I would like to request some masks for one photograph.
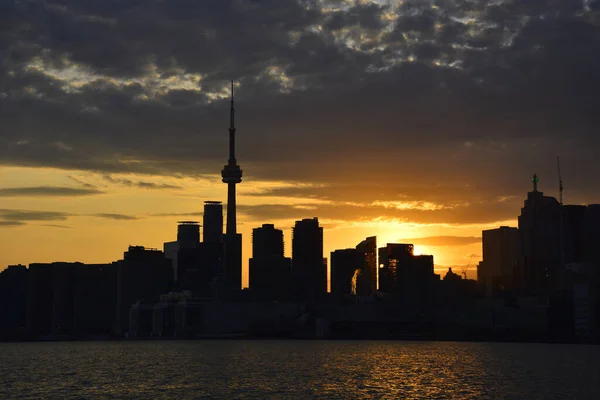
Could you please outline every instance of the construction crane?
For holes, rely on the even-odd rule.
[[[470,265],[475,254],[471,254],[470,257],[468,264],[464,267],[462,269],[463,280],[467,280],[467,272],[468,268]]]
[[[557,166],[558,170],[559,186],[559,198],[560,204],[562,207],[563,203],[563,184],[561,175],[560,160],[559,156],[557,156]]]

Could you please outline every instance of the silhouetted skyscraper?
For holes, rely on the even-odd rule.
[[[379,275],[379,291],[386,293],[395,293],[398,289],[397,278],[398,266],[408,264],[414,256],[414,246],[411,244],[405,244],[389,243],[384,247],[379,249],[379,262],[380,266]]]
[[[291,259],[284,257],[284,249],[283,230],[275,229],[273,224],[263,224],[262,227],[253,229],[253,250],[252,257],[249,264],[249,286],[259,296],[269,300],[282,299],[289,291],[289,287],[291,275]]]
[[[584,260],[600,266],[600,204],[590,204],[586,209],[584,227]]]
[[[28,331],[34,336],[53,335],[67,335],[84,336],[88,334],[109,334],[115,321],[116,287],[116,267],[111,264],[88,265],[80,263],[59,263],[46,264],[31,264],[29,268],[30,273],[27,320]]]
[[[237,234],[236,221],[236,185],[242,181],[242,171],[236,160],[235,151],[235,134],[236,130],[234,120],[234,89],[232,80],[231,87],[231,99],[230,116],[229,139],[229,155],[228,164],[223,167],[222,174],[222,181],[228,185],[227,216],[227,223],[225,239],[225,276],[229,284],[235,289],[241,289],[242,265],[242,241],[241,234]]]
[[[129,324],[129,310],[137,300],[149,302],[157,301],[161,294],[168,293],[172,286],[173,269],[171,260],[167,259],[162,251],[154,249],[147,249],[141,246],[130,246],[128,251],[124,253],[124,259],[117,263],[117,318],[115,330],[117,334],[122,335],[127,331]]]
[[[554,290],[558,289],[564,273],[564,265],[561,265],[561,244],[560,221],[561,207],[559,203],[554,197],[544,196],[542,192],[538,192],[538,177],[534,173],[533,180],[533,191],[529,192],[518,219],[520,239],[521,257],[519,261],[517,281],[520,289],[529,293],[541,295],[547,295]]]
[[[394,294],[404,305],[406,309],[418,313],[428,311],[433,303],[433,284],[435,279],[433,255],[414,255],[414,246],[410,244],[387,244],[386,248],[379,248],[379,255],[380,269],[379,273],[380,283],[379,291]]]
[[[330,256],[331,264],[330,278],[331,288],[331,294],[346,295],[356,294],[356,277],[360,272],[364,265],[364,256],[355,248],[353,249],[343,249],[332,251]]]
[[[182,221],[178,222],[177,241],[181,248],[193,248],[197,246],[200,241],[200,224],[196,221]]]
[[[361,268],[356,284],[356,295],[372,295],[377,289],[377,248],[376,237],[368,237],[356,246],[356,250],[359,252],[363,259]]]
[[[167,242],[163,244],[163,250],[166,258],[172,261],[174,276],[173,280],[178,281],[181,274],[179,270],[179,253],[180,249],[193,249],[197,248],[200,242],[200,224],[196,221],[183,221],[178,222],[177,235],[177,240],[172,242]]]
[[[478,280],[485,288],[487,295],[492,295],[497,294],[504,290],[513,289],[514,275],[519,257],[519,232],[517,228],[504,226],[497,229],[487,230],[483,230],[482,235],[483,263],[478,271]]]
[[[263,224],[262,227],[253,229],[253,258],[260,258],[271,255],[284,256],[284,246],[283,231],[275,228],[273,224]]]
[[[203,242],[208,243],[222,243],[223,239],[223,207],[221,202],[213,201],[207,201],[204,203],[203,226]]]
[[[29,270],[23,265],[13,265],[0,272],[0,339],[5,338],[9,339],[22,337],[25,332],[26,325],[27,291],[29,274]]]
[[[587,207],[583,205],[563,205],[561,208],[561,224],[562,248],[561,263],[562,265],[584,261],[585,233],[585,217]]]
[[[323,296],[327,291],[327,269],[326,262],[323,257],[323,228],[319,226],[318,217],[310,219],[305,219],[296,222],[293,229],[292,250],[292,269],[294,278],[299,287],[299,293],[301,297],[307,300],[311,300]]]

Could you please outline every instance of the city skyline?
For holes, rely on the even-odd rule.
[[[244,183],[238,191],[238,226],[243,238],[243,282],[246,287],[252,229],[268,222],[285,231],[287,256],[291,255],[291,227],[296,220],[318,216],[325,229],[324,254],[353,245],[371,234],[381,243],[414,243],[416,253],[434,254],[438,271],[470,264],[469,277],[474,279],[477,262],[481,259],[481,231],[504,225],[516,226],[518,212],[530,188],[531,173],[540,175],[540,190],[558,199],[557,153],[561,156],[566,204],[595,203],[600,189],[589,185],[600,170],[593,148],[597,148],[595,98],[590,91],[598,82],[593,72],[600,62],[573,43],[587,44],[597,2],[570,8],[554,4],[556,15],[547,22],[534,18],[548,11],[548,6],[507,4],[506,12],[524,21],[523,26],[505,23],[506,33],[494,31],[494,6],[468,4],[472,9],[368,1],[349,7],[321,2],[302,8],[298,2],[276,2],[261,10],[224,3],[191,6],[184,17],[178,5],[149,4],[128,11],[112,4],[88,10],[67,2],[63,7],[37,4],[62,23],[37,24],[30,36],[11,32],[20,23],[31,23],[33,13],[12,4],[6,7],[14,23],[0,33],[9,40],[11,54],[0,66],[0,114],[2,118],[0,141],[0,240],[3,244],[0,270],[11,264],[59,261],[104,262],[118,258],[129,244],[158,248],[175,237],[175,221],[201,218],[204,200],[227,201],[219,172],[227,148],[226,119],[229,78],[235,77],[240,132],[237,150],[244,168]],[[150,33],[152,12],[162,16],[160,28],[165,35],[179,35],[181,46],[172,52]],[[112,30],[111,26],[125,26],[133,14],[139,16],[139,31],[147,33],[134,52],[132,32]],[[82,26],[94,31],[84,49],[58,26]],[[223,49],[208,61],[193,56],[199,45],[207,50]],[[504,72],[489,66],[481,54],[506,63]],[[252,32],[264,24],[278,34]],[[247,24],[218,23],[243,16]],[[531,79],[526,71],[542,67],[544,72]],[[204,11],[216,17],[217,24],[202,17]],[[570,81],[546,87],[549,82],[564,82],[566,67]],[[114,57],[97,57],[112,50]],[[504,59],[506,49],[517,50]],[[283,29],[276,21],[288,21]],[[548,33],[535,36],[536,29]]]

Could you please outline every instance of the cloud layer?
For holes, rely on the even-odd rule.
[[[11,209],[0,209],[0,226],[10,227],[13,226],[23,226],[30,222],[45,222],[66,221],[72,217],[94,217],[98,218],[122,221],[132,221],[140,218],[131,215],[108,213],[86,214],[80,214],[52,211],[29,210]],[[67,228],[69,227],[59,224],[42,224],[43,226]]]
[[[25,1],[7,0],[0,5],[0,148],[0,163],[7,165],[44,166],[93,171],[104,174],[123,173],[190,175],[217,174],[226,160],[228,79],[236,79],[238,156],[248,180],[287,181],[305,185],[297,189],[272,190],[262,196],[314,199],[337,203],[317,205],[314,214],[334,219],[387,216],[423,222],[469,223],[504,220],[517,214],[531,173],[539,172],[544,190],[555,192],[555,155],[561,153],[567,190],[573,201],[588,202],[600,196],[600,189],[588,185],[600,172],[595,150],[600,144],[597,128],[600,124],[600,1],[510,0],[425,0],[421,1],[267,0],[80,1],[68,0]],[[241,211],[259,218],[300,215],[296,208],[265,198],[272,205],[248,206]],[[142,180],[111,183],[150,189],[178,189],[175,185],[150,183]],[[381,204],[389,201],[410,204],[402,209]],[[439,209],[423,209],[429,202]]]
[[[42,186],[40,187],[30,187],[8,188],[0,188],[0,197],[61,197],[84,196],[100,194],[104,192],[94,189],[87,188],[83,189],[81,188],[59,187]]]

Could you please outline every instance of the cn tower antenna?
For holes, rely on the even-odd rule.
[[[560,204],[562,207],[563,203],[563,184],[561,175],[560,160],[559,156],[557,156],[557,166],[558,170],[559,186],[559,198]]]

